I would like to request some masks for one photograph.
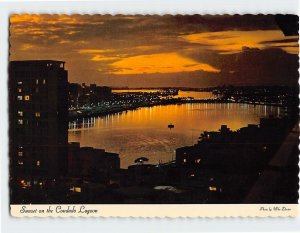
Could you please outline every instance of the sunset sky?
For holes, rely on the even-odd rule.
[[[287,85],[293,85],[297,83],[298,75],[298,36],[285,36],[277,25],[274,17],[270,15],[220,16],[170,16],[136,16],[84,15],[12,15],[10,19],[11,25],[10,31],[11,55],[10,60],[25,60],[42,59],[61,60],[66,61],[66,66],[69,71],[69,82],[75,82],[96,83],[100,85],[138,87],[182,86],[189,87],[205,87],[223,84],[244,85],[274,84]]]

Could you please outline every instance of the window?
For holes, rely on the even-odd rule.
[[[23,165],[24,164],[22,160],[18,160],[18,164],[21,165]]]
[[[35,117],[40,117],[40,112],[35,112]]]
[[[23,98],[22,96],[17,96],[17,99],[21,101]]]
[[[18,92],[21,93],[22,92],[22,88],[18,88]]]
[[[22,119],[18,119],[18,123],[19,125],[23,125],[23,120]]]
[[[196,158],[195,163],[200,163],[201,159],[197,159]]]
[[[44,78],[43,80],[43,84],[46,84],[46,80]]]
[[[36,94],[37,93],[39,93],[39,88],[37,86],[35,89]]]
[[[187,161],[187,159],[185,157],[183,160],[183,163],[186,163]]]
[[[40,166],[40,161],[38,161],[40,160],[36,161],[36,165],[39,166]]]
[[[22,157],[23,156],[23,152],[21,151],[19,151],[18,154],[19,157]]]
[[[36,84],[38,85],[39,84],[39,80],[37,78],[36,80]]]
[[[22,81],[20,81],[16,82],[20,85],[22,85]]]
[[[21,117],[23,116],[23,111],[18,111],[18,116],[22,116]]]
[[[29,101],[30,100],[30,96],[28,95],[26,95],[25,98],[26,101]]]
[[[209,191],[217,191],[217,187],[213,186],[209,186]]]
[[[79,192],[80,194],[81,190],[81,187],[74,187],[74,191],[77,192]]]

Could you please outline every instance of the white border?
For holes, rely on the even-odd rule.
[[[243,0],[88,0],[84,1],[80,0],[51,0],[47,1],[43,0],[33,0],[29,1],[25,0],[14,0],[6,1],[0,0],[1,6],[9,12],[13,11],[19,13],[68,13],[70,14],[74,12],[79,13],[91,13],[114,14],[250,14],[259,14],[257,13],[268,14],[282,13],[285,14],[297,14],[299,5],[297,0],[253,0],[249,1]]]
[[[15,0],[5,1],[0,0],[0,78],[0,114],[1,118],[0,123],[1,134],[0,132],[1,186],[1,232],[59,232],[129,232],[179,232],[222,231],[279,231],[283,232],[294,231],[299,231],[300,227],[300,217],[296,218],[288,218],[280,219],[276,218],[264,219],[253,218],[245,219],[232,219],[228,218],[216,219],[186,219],[182,218],[178,219],[143,219],[117,218],[101,219],[87,218],[83,219],[79,218],[53,219],[49,218],[41,219],[20,219],[9,217],[8,194],[8,188],[7,184],[8,176],[8,166],[7,147],[8,143],[7,132],[8,125],[7,108],[7,71],[8,49],[8,17],[10,13],[89,13],[116,14],[120,13],[125,14],[197,14],[222,14],[226,13],[235,14],[257,13],[274,14],[278,13],[285,14],[299,14],[299,4],[298,0],[184,0],[121,0],[117,1],[113,0],[106,0],[80,1],[76,0],[62,1],[58,0],[44,1],[33,0],[29,2],[24,0],[19,1]]]

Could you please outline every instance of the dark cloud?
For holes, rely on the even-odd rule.
[[[232,54],[223,54],[221,55],[216,52],[205,52],[199,51],[187,55],[198,61],[204,61],[221,70],[218,81],[219,81],[218,85],[228,84],[237,85],[297,85],[299,76],[298,69],[299,66],[298,61],[298,55],[288,53],[280,48],[265,48],[267,49],[250,48],[244,47],[240,53]]]
[[[156,40],[156,33],[161,40],[162,36],[170,37],[180,35],[201,32],[210,32],[229,30],[265,30],[278,29],[277,25],[272,15],[256,15],[212,16],[202,16],[198,15],[186,16],[179,15],[173,16],[169,15],[161,16],[121,16],[99,15],[74,15],[61,17],[58,15],[42,15],[43,19],[39,21],[35,20],[18,22],[12,22],[12,27],[17,30],[19,34],[30,36],[27,41],[36,40],[45,44],[54,43],[58,40],[50,37],[54,35],[65,40],[80,40],[100,37],[103,39],[121,40],[126,40],[132,37],[140,36],[140,39],[145,39]],[[26,36],[22,39],[26,40]]]
[[[268,41],[264,41],[260,43],[266,44],[279,43],[298,43],[298,38],[292,38],[288,39],[278,40]]]
[[[256,49],[244,48],[242,52],[238,54],[224,56],[222,59],[223,60],[221,70],[222,68],[221,79],[223,84],[253,85],[297,85],[299,76],[298,69],[299,66],[298,61],[298,55],[290,54],[278,48],[262,49]]]
[[[274,17],[274,15],[206,15],[204,16],[196,15],[186,16],[178,15],[170,19],[175,21],[177,26],[181,26],[186,28],[189,30],[193,29],[197,31],[205,32],[210,31],[212,32],[228,30],[241,30],[245,31],[252,30],[267,30],[278,29],[278,27]]]
[[[98,76],[98,81],[100,85],[116,86],[129,87],[150,87],[148,86],[155,87],[196,87],[210,87],[215,86],[220,84],[220,77],[218,74],[201,71],[196,71],[194,72],[180,72],[172,74],[154,74],[134,75],[104,75]]]

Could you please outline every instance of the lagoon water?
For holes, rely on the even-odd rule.
[[[184,146],[192,145],[196,143],[201,132],[206,131],[217,131],[221,125],[225,124],[234,131],[249,124],[258,124],[261,117],[266,117],[270,115],[277,116],[281,114],[280,108],[268,106],[230,103],[231,104],[215,104],[194,103],[188,104],[147,107],[120,113],[99,117],[84,119],[84,123],[82,128],[69,129],[69,142],[80,142],[82,146],[88,146],[98,148],[102,148],[109,152],[114,152],[120,154],[121,164],[121,168],[126,168],[134,163],[134,161],[137,157],[144,156],[149,158],[149,163],[167,162],[175,158],[175,149]],[[169,129],[167,125],[171,123],[175,125],[174,129]]]

